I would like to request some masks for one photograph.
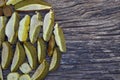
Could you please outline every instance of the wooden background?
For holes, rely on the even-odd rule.
[[[56,13],[56,21],[58,21],[63,28],[65,35],[67,43],[67,53],[63,55],[61,66],[58,71],[49,74],[49,75],[46,80],[120,80],[120,0],[45,0],[52,4]]]
[[[56,21],[60,24],[64,31],[66,39],[67,47],[67,53],[63,54],[60,68],[56,71],[48,74],[50,75],[44,80],[120,80],[120,0],[45,0],[47,1],[53,5],[56,15]]]

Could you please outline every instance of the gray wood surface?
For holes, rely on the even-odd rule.
[[[60,25],[63,29],[65,34],[67,46],[67,53],[63,54],[60,68],[56,71],[49,74],[45,80],[120,80],[120,0],[45,0],[47,1],[53,5],[56,15],[56,20]]]
[[[58,21],[63,28],[67,42],[67,53],[63,55],[61,66],[58,71],[49,74],[49,75],[46,80],[120,80],[120,0],[45,0],[52,4],[56,13],[56,21]]]

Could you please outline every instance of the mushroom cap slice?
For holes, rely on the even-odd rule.
[[[18,11],[29,11],[40,10],[44,10],[52,8],[50,7],[52,6],[48,3],[42,0],[31,0],[27,1],[29,0],[26,0],[22,1],[15,5],[15,9]]]
[[[20,21],[19,26],[18,35],[18,39],[22,42],[26,41],[28,37],[29,27],[30,21],[30,17],[31,16],[27,15]]]
[[[36,48],[29,42],[25,42],[24,45],[26,55],[29,63],[32,69],[35,69],[37,65],[37,55]]]
[[[3,69],[4,69],[8,68],[11,63],[13,55],[12,47],[10,43],[8,42],[3,42],[2,45],[3,49],[2,47],[2,55],[1,64]]]
[[[19,66],[25,61],[25,52],[23,46],[18,42],[17,41],[15,53],[13,59],[11,66],[11,70],[12,72],[18,70]]]
[[[56,43],[59,48],[61,52],[66,52],[66,43],[64,34],[62,28],[58,26],[58,24],[57,22],[54,28],[54,32],[55,38]]]
[[[44,60],[37,69],[34,74],[33,74],[31,79],[34,80],[43,80],[48,73],[49,71],[49,65],[47,61],[45,60]]]

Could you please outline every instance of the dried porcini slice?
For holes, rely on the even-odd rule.
[[[24,0],[8,0],[6,4],[8,5],[12,5],[10,4],[14,5]]]
[[[18,11],[27,11],[40,10],[46,10],[51,8],[51,5],[48,3],[42,0],[31,0],[27,1],[29,0],[25,0],[23,1],[22,1],[15,5],[15,9]]]
[[[2,56],[1,64],[3,69],[4,69],[8,68],[11,63],[13,55],[13,52],[11,44],[7,42],[3,42],[2,45],[3,49],[2,47],[2,54],[1,58]]]
[[[47,61],[45,59],[39,66],[35,72],[34,74],[33,74],[31,79],[34,80],[43,80],[48,73],[49,71],[49,65]]]
[[[25,42],[24,45],[25,50],[28,61],[32,69],[35,69],[37,64],[37,54],[36,49],[31,43],[27,42]]]
[[[2,44],[3,41],[4,43],[5,37],[5,29],[7,21],[7,17],[4,16],[0,16],[0,48]]]
[[[23,74],[25,75],[21,75],[19,79],[20,80],[31,80],[30,76],[27,74]]]
[[[27,15],[20,21],[19,26],[18,35],[18,39],[22,42],[26,41],[28,37],[29,26],[30,22],[30,17],[31,16]]]
[[[57,22],[54,28],[55,29],[54,32],[56,44],[57,44],[61,52],[66,52],[66,43],[64,35],[62,28],[58,26],[58,24]]]
[[[12,72],[14,73],[9,73],[7,76],[7,80],[19,80],[20,74],[16,72]]]
[[[35,12],[37,13],[31,17],[31,21],[30,25],[29,36],[31,43],[33,43],[34,44],[37,40],[40,33],[40,32],[42,25],[42,21],[41,14],[39,12]]]
[[[7,37],[8,37],[8,41],[12,44],[14,44],[15,43],[17,39],[17,36],[18,32],[17,34],[18,30],[20,17],[18,13],[16,12],[14,12],[8,22],[6,26],[5,32]]]
[[[43,26],[43,38],[45,41],[49,41],[50,37],[51,37],[54,26],[54,12],[55,11],[51,10],[45,15]]]
[[[8,17],[12,15],[13,11],[11,6],[5,6],[4,5],[3,10],[4,15]]]
[[[48,48],[47,53],[48,51],[48,56],[52,56],[53,55],[53,51],[55,46],[55,37],[52,33],[52,35],[50,39],[48,44]]]
[[[49,71],[54,71],[55,70],[59,67],[61,59],[61,53],[59,49],[57,48],[55,48],[53,52],[53,54],[50,65]]]
[[[23,46],[18,42],[17,41],[15,53],[13,59],[11,66],[11,70],[12,72],[18,70],[19,66],[24,62],[25,58],[25,52]]]
[[[42,38],[39,38],[37,42],[37,46],[38,58],[39,63],[42,63],[43,61],[46,57],[46,45]]]
[[[22,64],[19,68],[21,72],[26,74],[27,73],[31,72],[32,69],[31,69],[30,65],[26,62]]]

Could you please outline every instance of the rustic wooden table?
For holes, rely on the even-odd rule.
[[[63,28],[67,42],[67,53],[63,55],[61,66],[58,71],[49,74],[49,75],[46,80],[120,80],[120,0],[45,0],[52,4],[56,13],[56,21],[58,21]]]
[[[46,79],[44,80],[120,80],[120,0],[45,0],[47,1],[53,5],[56,15],[56,21],[60,24],[64,31],[66,39],[67,47],[67,53],[63,54],[60,68],[55,72],[50,73]]]

